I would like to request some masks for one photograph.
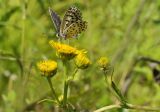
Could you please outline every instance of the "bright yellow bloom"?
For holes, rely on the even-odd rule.
[[[63,59],[70,59],[74,58],[77,54],[77,49],[71,46],[64,44],[58,43],[60,42],[55,42],[52,40],[50,40],[49,43],[52,47],[56,49],[58,56]]]
[[[98,63],[99,67],[103,70],[107,70],[110,65],[109,60],[109,59],[105,57],[101,57],[98,61]]]
[[[47,77],[51,77],[55,75],[57,70],[57,63],[55,61],[51,60],[43,60],[45,61],[41,61],[37,63],[37,66],[40,71],[41,71],[42,75]]]
[[[80,53],[76,56],[75,61],[76,64],[78,68],[83,69],[87,68],[91,63],[90,61],[82,51],[81,53],[79,52]]]

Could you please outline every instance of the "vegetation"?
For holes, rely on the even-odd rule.
[[[160,30],[160,0],[84,0],[0,0],[0,70],[0,112],[59,112],[63,111],[72,112],[103,112],[137,112],[160,111],[160,77]],[[49,7],[59,14],[62,19],[66,10],[73,5],[79,8],[82,13],[83,18],[87,23],[87,29],[79,35],[77,39],[74,38],[65,40],[64,39],[59,44],[56,35],[55,29],[48,11]],[[68,50],[64,56],[63,49]],[[55,47],[60,44],[61,47]],[[62,47],[62,51],[58,50]]]

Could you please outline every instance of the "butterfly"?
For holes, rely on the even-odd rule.
[[[49,7],[49,11],[53,24],[54,22],[54,28],[55,26],[56,33],[58,37],[61,37],[65,39],[72,38],[76,38],[81,32],[86,30],[87,28],[87,22],[82,20],[82,14],[78,8],[74,6],[72,6],[68,8],[63,18],[63,20],[60,19],[59,15],[57,15],[55,11],[54,11],[50,8]]]

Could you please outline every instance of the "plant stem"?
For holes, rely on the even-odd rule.
[[[37,104],[48,101],[49,102],[56,103],[56,104],[58,103],[53,100],[49,99],[45,99],[38,101],[38,103]]]
[[[77,68],[76,67],[72,76],[72,80],[73,80],[75,76],[79,69]]]
[[[50,87],[53,94],[53,95],[59,104],[60,104],[60,102],[54,89],[51,81],[51,78],[47,77],[48,82]]]
[[[78,70],[78,68],[75,69],[71,79],[69,78],[68,80],[67,72],[67,68],[64,62],[65,73],[66,79],[65,77],[64,88],[64,92],[63,99],[64,97],[63,101],[63,105],[66,106],[67,102],[67,97],[69,85],[70,81],[74,79],[74,77]]]
[[[127,102],[123,95],[119,89],[112,80],[111,85],[112,88],[119,98],[120,102],[125,105],[126,105],[126,101]]]
[[[23,60],[21,60],[24,65],[25,48],[25,42],[26,44],[25,38],[25,34],[26,28],[25,30],[26,22],[25,24],[26,20],[26,16],[27,8],[27,2],[29,1],[25,0],[22,2],[22,26],[21,39],[21,59]],[[23,74],[22,75],[23,77]]]
[[[160,108],[155,108],[143,106],[135,105],[127,103],[126,105],[127,105],[129,109],[143,110],[146,111],[160,111]]]
[[[68,80],[67,71],[67,67],[66,62],[63,62],[64,67],[64,71],[65,77],[64,87],[63,100],[63,105],[66,106],[67,101],[68,87]]]
[[[112,109],[120,108],[131,109],[138,110],[151,111],[158,111],[156,112],[160,111],[160,108],[156,108],[148,107],[140,106],[127,103],[125,104],[127,105],[125,105],[121,104],[123,105],[119,104],[115,104],[107,106],[105,106],[101,108],[94,111],[92,112],[101,112]]]
[[[117,93],[113,87],[112,86],[112,80],[110,81],[111,78],[109,76],[105,76],[105,81],[111,93],[113,93],[113,95],[118,99],[116,100],[121,101],[119,94],[117,94]]]
[[[103,107],[92,112],[101,112],[115,108],[119,108],[132,109],[138,110],[151,111],[158,111],[156,112],[160,111],[160,108],[145,107],[143,106],[135,105],[127,103],[127,102],[121,92],[112,80],[111,78],[111,85],[108,79],[110,78],[105,75],[105,78],[106,82],[109,86],[109,88],[112,92],[113,89],[116,94],[117,97],[118,95],[118,99],[120,102],[120,104],[115,104]]]
[[[64,106],[66,105],[67,101],[68,88],[68,80],[65,80],[64,85],[64,98],[63,102]]]
[[[94,111],[92,112],[101,112],[112,109],[117,108],[121,108],[121,105],[117,104],[113,104],[113,105],[106,106],[101,108]]]

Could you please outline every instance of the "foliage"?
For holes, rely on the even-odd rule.
[[[57,41],[56,35],[48,11],[49,6],[53,9],[62,17],[69,6],[76,5],[82,12],[84,18],[88,23],[88,29],[76,39],[71,39],[70,44],[77,48],[87,49],[89,58],[94,62],[101,56],[108,56],[113,67],[114,65],[114,74],[113,79],[115,83],[122,92],[129,103],[152,107],[158,107],[160,100],[160,88],[158,84],[154,79],[152,66],[149,66],[155,61],[147,61],[142,57],[148,57],[157,61],[160,60],[160,36],[160,17],[159,13],[160,9],[160,1],[158,0],[109,0],[39,0],[0,0],[0,61],[0,107],[0,111],[9,112],[30,111],[41,112],[45,111],[49,112],[56,111],[56,106],[54,106],[52,102],[44,102],[37,104],[37,102],[44,99],[48,99],[52,96],[46,80],[39,76],[39,72],[36,67],[37,62],[42,59],[56,59],[60,63],[57,70],[58,74],[53,77],[52,81],[53,85],[60,98],[63,87],[63,82],[65,77],[63,74],[63,64],[57,57],[48,43],[50,39]],[[69,101],[82,111],[93,111],[107,105],[114,104],[117,100],[109,89],[109,85],[106,85],[103,73],[97,67],[96,63],[92,63],[91,67],[83,71],[77,72],[75,78],[71,83],[69,94]],[[112,109],[108,112],[124,112],[124,109]],[[131,82],[128,89],[126,86],[129,81]],[[127,110],[130,112],[137,112],[137,110]],[[159,65],[157,65],[158,70]],[[71,70],[73,69],[71,65]]]

